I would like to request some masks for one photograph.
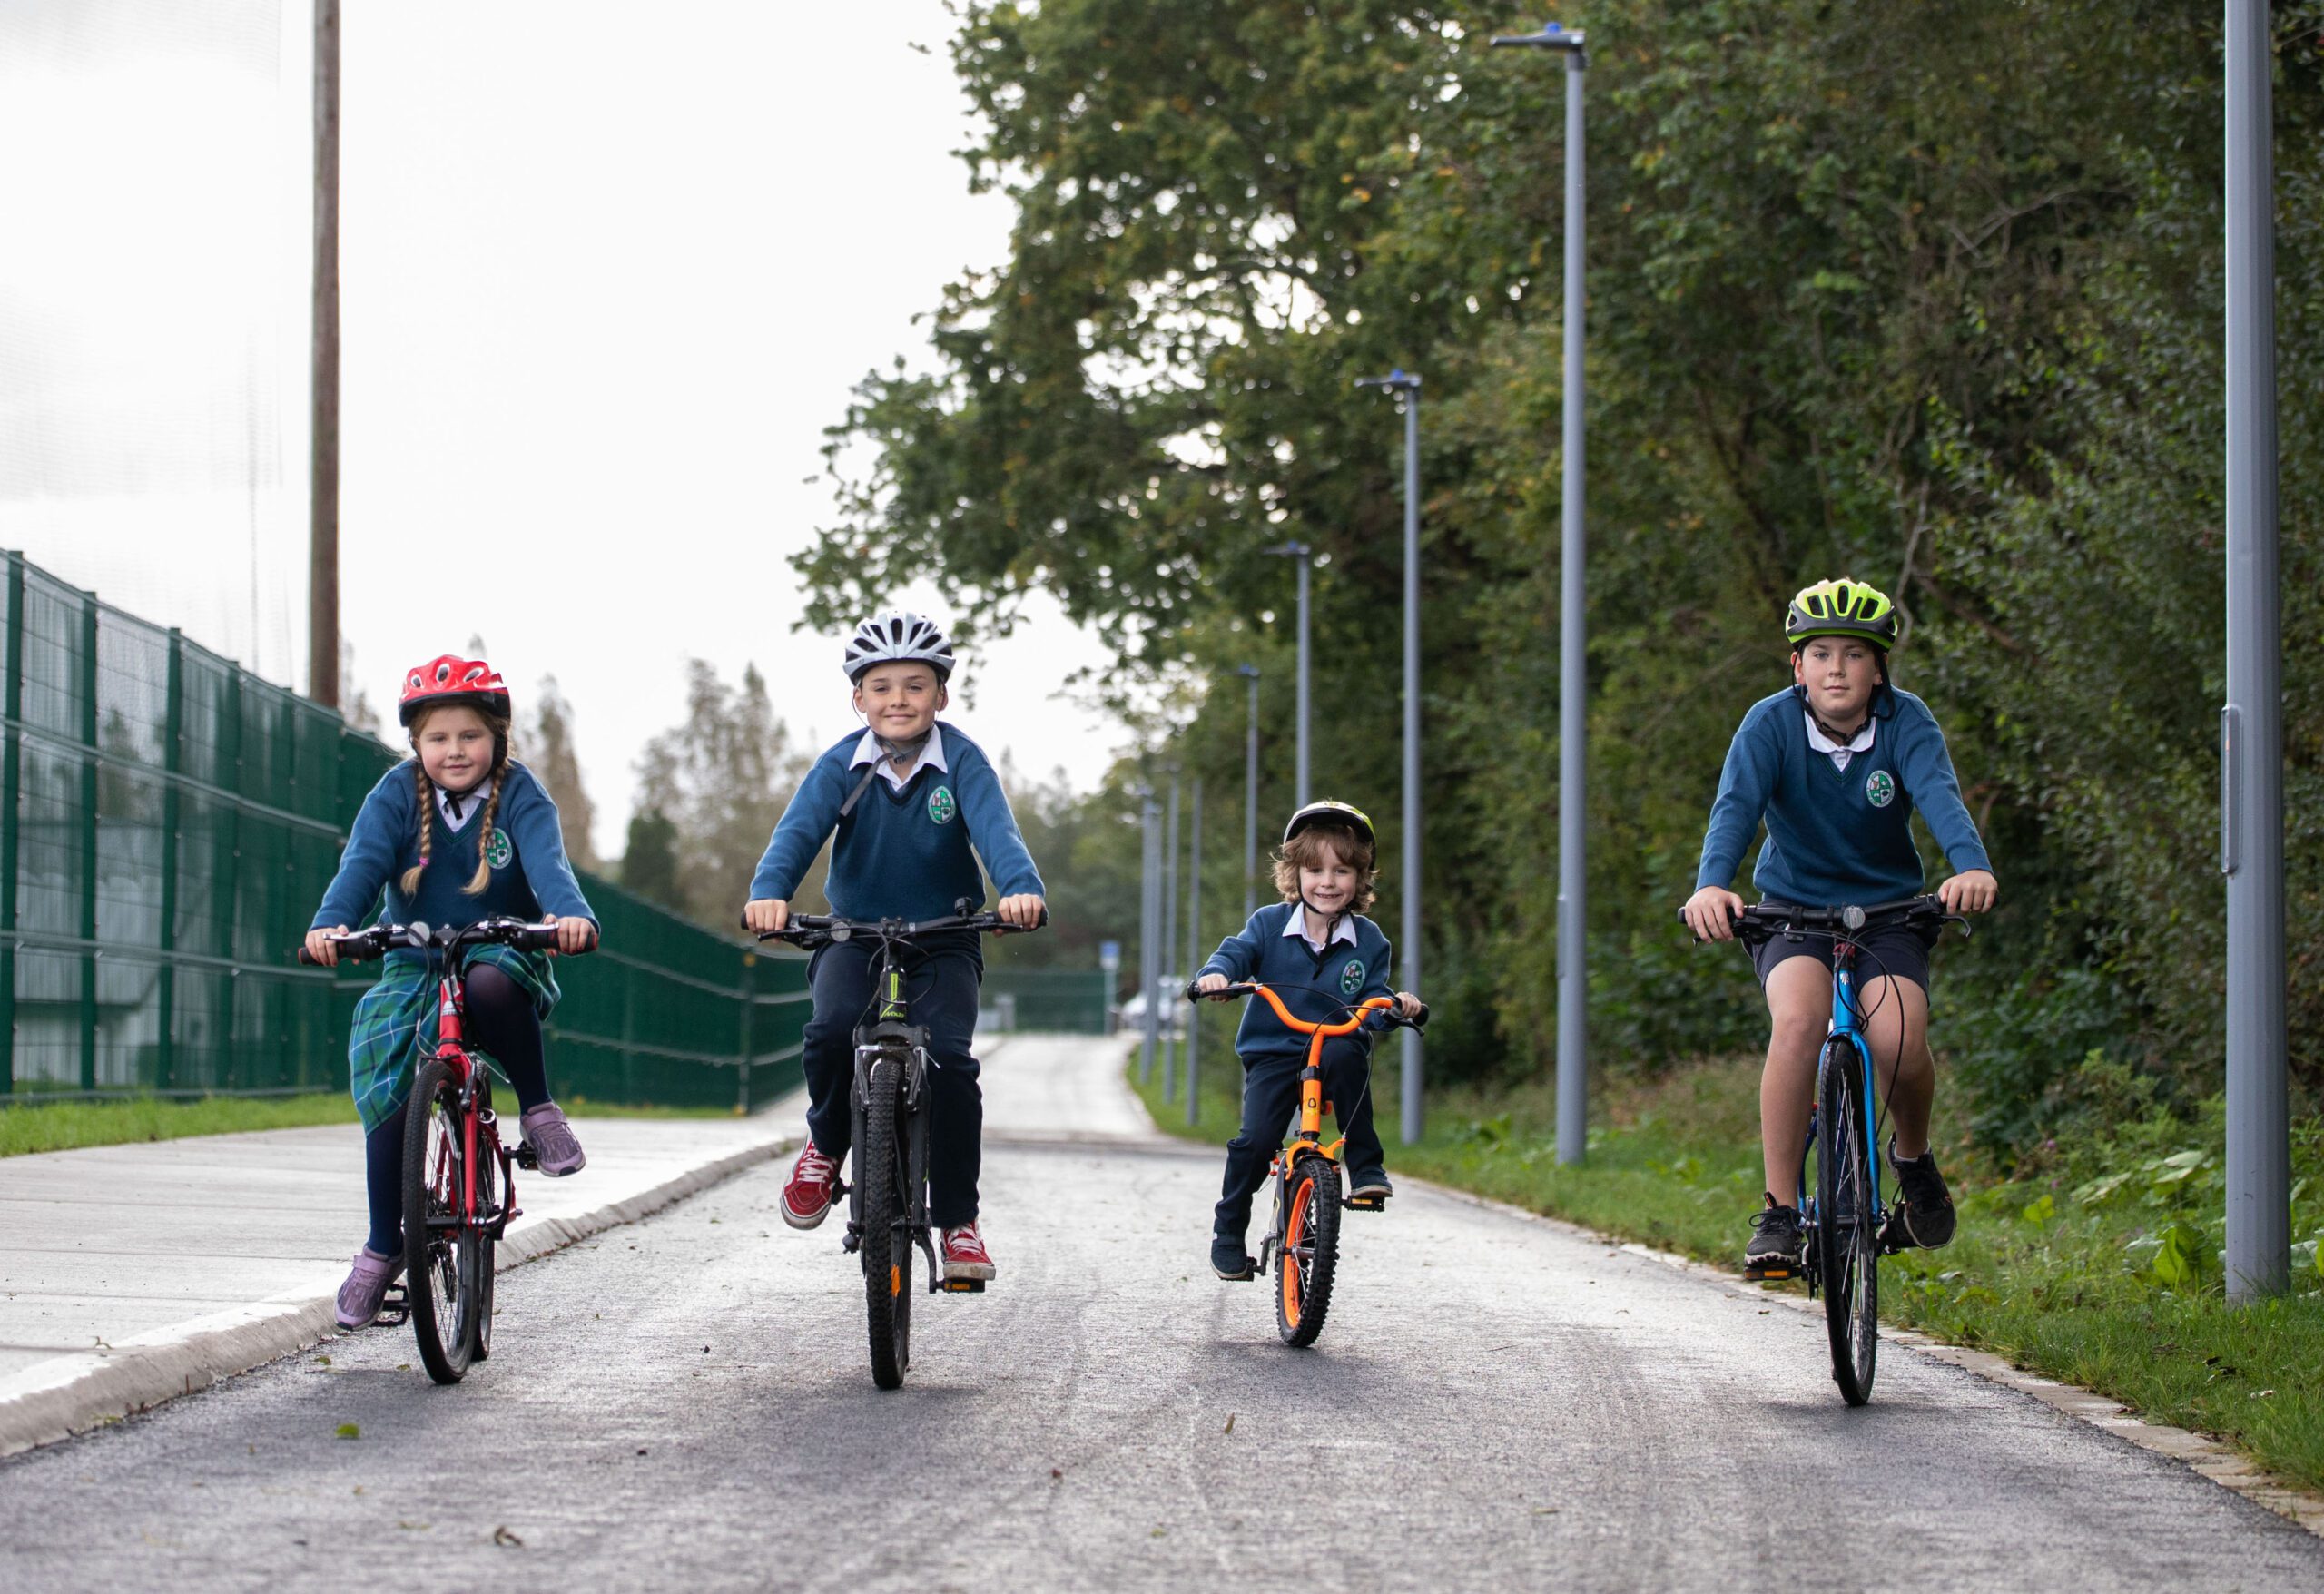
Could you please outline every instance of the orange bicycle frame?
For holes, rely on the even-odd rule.
[[[1393,998],[1374,997],[1360,1004],[1348,1018],[1334,1024],[1312,1023],[1295,1017],[1269,986],[1254,981],[1243,983],[1244,987],[1263,996],[1286,1028],[1311,1037],[1307,1058],[1301,1075],[1300,1119],[1296,1136],[1334,1160],[1343,1139],[1327,1147],[1321,1145],[1321,1120],[1324,1103],[1322,1090],[1321,1053],[1325,1039],[1354,1033],[1372,1012],[1394,1007]]]

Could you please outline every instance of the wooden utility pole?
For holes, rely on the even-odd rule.
[[[338,222],[340,5],[338,0],[316,0],[314,46],[314,251],[311,286],[310,694],[314,701],[335,709],[340,706],[339,563],[340,305]]]

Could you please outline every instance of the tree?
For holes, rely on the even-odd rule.
[[[739,688],[726,685],[709,664],[694,659],[688,665],[688,708],[685,722],[654,738],[637,763],[640,810],[665,816],[675,831],[676,902],[688,916],[707,926],[726,930],[735,922],[751,879],[777,821],[812,760],[792,748],[787,727],[773,712],[764,679],[753,665],[746,665]]]
[[[519,743],[526,763],[541,781],[558,808],[567,855],[576,867],[595,871],[602,869],[593,842],[594,805],[586,793],[572,736],[573,711],[553,675],[544,677],[539,685],[531,725]]]
[[[619,864],[619,883],[627,891],[676,911],[685,910],[679,885],[676,826],[657,810],[641,809],[633,813],[628,825],[625,851]]]

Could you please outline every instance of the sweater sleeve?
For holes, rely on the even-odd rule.
[[[1196,973],[1196,978],[1211,973],[1223,974],[1231,983],[1247,980],[1257,966],[1265,933],[1260,927],[1265,909],[1252,917],[1241,931],[1227,936]]]
[[[1992,864],[1961,795],[1957,779],[1941,729],[1925,706],[1910,716],[1897,751],[1897,766],[1915,805],[1940,845],[1955,874],[1973,870],[1992,871]]]
[[[953,743],[965,753],[954,779],[970,840],[1000,896],[1046,895],[1044,884],[1024,842],[996,772],[979,749],[964,745],[964,741]]]
[[[784,809],[750,883],[749,899],[790,900],[837,823],[842,801],[843,767],[830,753],[818,760]]]
[[[515,843],[527,882],[544,910],[559,918],[576,917],[597,922],[572,870],[563,841],[559,811],[540,781],[521,765],[511,765],[507,797],[498,817]]]
[[[338,870],[310,927],[327,930],[338,925],[358,928],[366,924],[379,906],[381,895],[406,839],[412,833],[414,782],[409,760],[384,775],[364,800],[353,823]]]
[[[1729,888],[1763,816],[1777,777],[1781,749],[1775,734],[1777,720],[1755,709],[1743,720],[1728,752],[1706,832],[1695,887]]]
[[[1354,999],[1357,1005],[1376,997],[1393,997],[1395,993],[1392,977],[1395,965],[1393,947],[1384,932],[1380,932],[1377,951],[1367,962],[1367,979]],[[1391,1019],[1386,1012],[1376,1010],[1365,1015],[1364,1026],[1366,1030],[1378,1030],[1391,1027]]]

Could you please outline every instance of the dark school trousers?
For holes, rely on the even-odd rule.
[[[1222,1196],[1216,1208],[1215,1233],[1238,1241],[1246,1232],[1254,1196],[1266,1183],[1269,1166],[1297,1111],[1305,1053],[1295,1055],[1269,1055],[1246,1059],[1241,1130],[1228,1146]],[[1346,1139],[1343,1160],[1353,1176],[1384,1170],[1384,1151],[1374,1127],[1370,1091],[1369,1045],[1354,1037],[1339,1037],[1325,1041],[1322,1057],[1324,1096]]]
[[[931,1067],[928,1073],[930,1219],[940,1227],[956,1227],[976,1220],[982,1113],[978,1062],[971,1053],[981,973],[981,956],[971,934],[957,941],[948,938],[901,951],[911,1023],[926,1028]],[[810,969],[813,1012],[804,1028],[803,1058],[810,1100],[808,1127],[812,1142],[824,1155],[843,1163],[852,1143],[851,1097],[856,1028],[876,1017],[872,966],[877,948],[857,940],[830,944],[815,952]]]

